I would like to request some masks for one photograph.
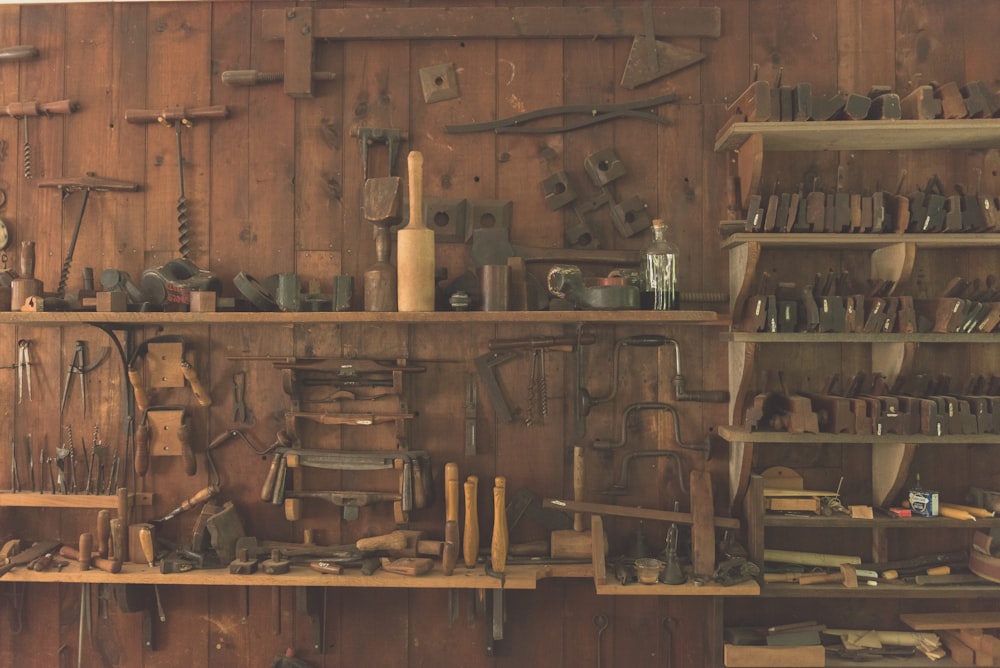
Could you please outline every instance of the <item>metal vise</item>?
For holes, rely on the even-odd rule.
[[[185,259],[174,259],[161,266],[145,270],[141,277],[141,291],[154,305],[174,304],[185,305],[190,304],[190,292],[211,291],[221,294],[223,285],[213,272],[200,269],[190,261]]]

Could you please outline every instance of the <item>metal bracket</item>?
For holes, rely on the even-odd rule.
[[[453,199],[425,197],[423,211],[427,227],[434,230],[436,242],[450,242],[463,243],[465,239],[466,215],[466,199]]]
[[[507,422],[514,422],[514,415],[509,406],[494,368],[518,356],[517,351],[497,351],[488,353],[476,358],[475,365],[480,377],[485,384],[498,419]]]
[[[404,132],[398,129],[376,128],[363,127],[351,131],[351,135],[359,139],[364,179],[368,178],[369,171],[368,154],[369,147],[375,144],[384,144],[388,146],[389,160],[388,175],[393,176],[395,172],[395,166],[398,157],[400,144],[407,138]]]
[[[509,229],[511,225],[513,202],[509,200],[487,200],[469,199],[466,206],[467,215],[465,229],[465,239],[468,243],[472,238],[474,231],[482,228]]]

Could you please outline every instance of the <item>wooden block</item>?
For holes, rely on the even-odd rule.
[[[871,506],[863,505],[852,505],[848,507],[852,518],[863,519],[873,519],[873,510]]]
[[[935,96],[941,101],[942,111],[942,116],[946,119],[958,119],[968,117],[969,113],[965,100],[956,82],[952,81],[941,85],[935,90]]]
[[[825,666],[825,650],[823,646],[776,647],[768,646],[753,646],[725,644],[724,649],[724,665],[728,667],[761,668],[809,668]]]
[[[941,101],[935,98],[933,86],[925,85],[916,87],[910,94],[901,99],[900,106],[903,119],[914,120],[930,120],[940,117],[942,113]]]
[[[180,388],[185,386],[185,378],[182,367],[183,355],[183,344],[178,342],[169,342],[167,343],[149,343],[147,354],[145,358],[147,370],[147,383],[149,387],[166,388]]]
[[[765,499],[765,506],[766,510],[781,512],[806,512],[819,514],[821,510],[821,502],[819,498],[813,497],[811,498],[769,498]]]
[[[952,631],[943,631],[939,635],[945,647],[948,649],[952,659],[955,663],[962,664],[972,664],[975,658],[975,653],[973,649],[964,643],[958,634]]]
[[[217,309],[217,293],[213,291],[194,291],[190,293],[190,312],[215,312]]]
[[[123,312],[127,311],[127,295],[123,292],[96,292],[96,310],[99,312]]]
[[[924,613],[904,613],[900,615],[901,621],[914,630],[927,630],[977,628],[1000,628],[1000,611],[986,611],[984,612],[946,612]]]
[[[693,520],[691,537],[692,565],[696,576],[711,576],[715,569],[715,536],[713,495],[711,478],[708,471],[691,470],[689,480],[689,484],[691,504],[691,512]]]

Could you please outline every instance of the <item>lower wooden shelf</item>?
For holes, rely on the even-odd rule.
[[[0,491],[0,507],[74,508],[87,509],[115,509],[117,505],[117,497],[113,495],[83,494],[56,494],[36,492],[20,492]],[[147,506],[152,505],[153,493],[129,493],[130,506]]]
[[[528,590],[535,589],[539,580],[550,578],[592,578],[592,568],[589,564],[575,565],[511,565],[507,567],[503,586],[499,579],[485,574],[482,568],[470,569],[459,565],[451,576],[444,576],[438,563],[429,574],[414,577],[379,571],[369,577],[356,570],[347,570],[341,575],[326,575],[315,572],[304,564],[294,564],[288,574],[270,575],[259,572],[249,575],[232,575],[225,569],[199,569],[177,574],[160,574],[158,567],[127,563],[117,575],[94,569],[80,571],[78,564],[71,563],[60,571],[54,569],[38,572],[19,567],[2,576],[0,581],[33,582],[138,584],[220,586],[320,586],[339,587],[445,589],[495,589]]]
[[[840,584],[827,584],[801,585],[793,583],[771,583],[761,586],[760,595],[767,598],[807,598],[812,599],[835,598],[929,599],[1000,599],[1000,585],[986,584],[943,586],[924,586],[908,584],[880,584],[876,586],[860,586],[856,588],[847,588]]]
[[[756,581],[751,580],[738,584],[727,586],[709,582],[702,584],[696,584],[690,580],[682,585],[651,584],[647,585],[636,583],[624,585],[617,581],[601,583],[595,583],[596,593],[600,595],[629,596],[722,596],[727,597],[758,596],[761,592],[761,587]]]

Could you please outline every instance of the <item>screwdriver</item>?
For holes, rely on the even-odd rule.
[[[157,524],[164,522],[171,519],[179,514],[213,498],[219,491],[218,485],[210,485],[197,492],[161,518],[152,521],[152,523]]]

